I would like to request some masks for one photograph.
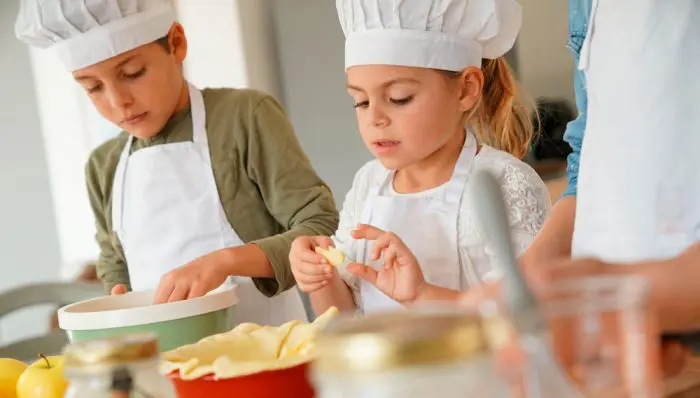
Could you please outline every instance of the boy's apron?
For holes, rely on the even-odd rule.
[[[113,191],[112,221],[125,253],[132,288],[136,290],[155,289],[163,275],[200,257],[218,250],[245,244],[229,223],[221,204],[213,173],[206,129],[206,112],[201,92],[190,84],[189,88],[193,128],[193,141],[160,145],[142,149],[131,154],[133,137],[129,137],[116,169]],[[236,323],[252,322],[264,325],[278,325],[294,319],[308,320],[297,288],[293,288],[273,298],[266,297],[254,286],[251,278],[234,276],[233,281],[238,284],[239,302],[234,310]]]

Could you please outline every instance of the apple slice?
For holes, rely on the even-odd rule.
[[[324,249],[320,247],[316,247],[315,252],[321,255],[332,265],[336,267],[342,265],[346,257],[345,253],[333,247],[329,247],[328,249]]]

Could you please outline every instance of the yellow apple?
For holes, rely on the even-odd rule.
[[[343,264],[345,257],[345,253],[333,247],[329,247],[328,249],[324,249],[320,247],[315,248],[316,253],[321,255],[333,266],[337,267]]]
[[[67,388],[68,384],[63,372],[63,358],[59,356],[46,357],[41,354],[41,358],[30,365],[22,374],[17,382],[17,398],[62,398]]]
[[[10,358],[0,358],[0,397],[5,398],[16,398],[16,391],[17,381],[22,373],[24,372],[27,367],[26,363]]]

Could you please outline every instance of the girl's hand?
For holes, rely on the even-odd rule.
[[[334,245],[330,237],[320,236],[313,237],[303,236],[294,240],[291,247],[289,256],[292,272],[300,290],[306,293],[311,293],[321,289],[326,286],[333,277],[335,273],[334,269],[323,256],[315,252],[316,246],[325,249]]]
[[[366,265],[355,263],[349,264],[346,270],[371,284],[391,298],[405,305],[415,301],[425,286],[426,282],[419,263],[413,254],[404,243],[396,234],[384,231],[368,225],[360,224],[352,233],[353,239],[362,239],[374,241],[374,249],[370,260],[377,260],[383,255],[384,265],[378,270]]]

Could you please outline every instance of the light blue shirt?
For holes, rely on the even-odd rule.
[[[573,54],[576,68],[574,74],[574,81],[575,97],[578,110],[578,117],[567,125],[566,131],[564,135],[564,140],[572,147],[572,151],[567,158],[568,185],[563,196],[576,195],[579,166],[579,161],[584,133],[586,128],[587,112],[587,96],[584,72],[577,69],[580,56],[580,52],[586,36],[592,4],[592,0],[569,0],[569,39],[567,45]]]

